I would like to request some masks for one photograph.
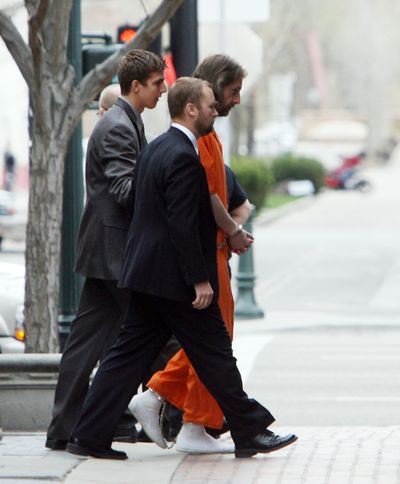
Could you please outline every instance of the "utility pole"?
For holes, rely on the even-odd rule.
[[[186,76],[191,76],[198,63],[198,30],[197,7],[197,0],[185,0],[178,9],[170,21],[170,39],[174,65],[176,71],[177,77]]]
[[[75,129],[70,140],[65,162],[63,206],[62,240],[61,245],[60,282],[59,311],[59,336],[60,352],[63,349],[69,333],[71,323],[76,313],[82,284],[81,277],[73,272],[75,257],[75,241],[83,206],[84,189],[83,184],[82,155],[82,126],[80,122]],[[80,0],[74,0],[70,19],[68,49],[68,57],[71,64],[75,68],[76,84],[81,80],[81,9]]]

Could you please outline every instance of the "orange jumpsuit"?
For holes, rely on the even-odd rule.
[[[154,374],[146,385],[171,403],[184,412],[183,421],[218,429],[222,427],[223,419],[223,414],[218,404],[199,379],[188,358],[183,350],[179,350],[177,354],[170,359],[165,369]],[[228,200],[225,170],[221,143],[214,131],[198,140],[200,160],[205,169],[210,193],[218,195],[227,210]],[[228,268],[228,247],[226,246],[217,249],[219,295],[218,302],[223,320],[231,337],[233,337],[233,329],[234,305]],[[217,247],[225,242],[225,233],[218,229],[217,238]]]

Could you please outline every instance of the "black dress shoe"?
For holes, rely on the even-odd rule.
[[[142,428],[138,433],[138,442],[145,443],[153,443],[153,442],[148,436]]]
[[[214,438],[218,439],[219,437],[230,430],[229,426],[225,418],[223,420],[223,424],[221,429],[217,429],[213,428],[205,427],[206,432],[211,436]]]
[[[135,425],[132,422],[132,424],[124,426],[119,425],[116,430],[114,436],[113,441],[130,443],[134,443],[138,442],[138,432]]]
[[[98,458],[102,459],[125,460],[128,458],[127,454],[122,451],[118,451],[111,448],[96,448],[88,446],[87,444],[75,438],[71,442],[67,444],[66,449],[69,453],[82,456],[89,456]]]
[[[45,443],[45,447],[54,450],[65,450],[66,446],[67,446],[68,442],[67,440],[60,440],[48,438],[47,439]]]
[[[267,453],[275,451],[291,444],[296,441],[298,437],[294,434],[290,434],[283,436],[276,435],[269,430],[265,430],[264,432],[240,443],[235,449],[235,457],[242,458],[250,457],[258,453]]]
[[[183,412],[168,402],[165,402],[162,412],[163,417],[161,423],[161,427],[162,433],[165,439],[169,442],[174,442],[182,426],[182,416]]]

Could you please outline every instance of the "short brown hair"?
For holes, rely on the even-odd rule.
[[[171,118],[179,117],[183,114],[185,106],[189,103],[192,103],[199,106],[203,93],[203,88],[206,86],[211,87],[208,82],[203,80],[189,77],[180,77],[168,91],[168,105]]]
[[[125,95],[129,94],[131,88],[132,80],[138,80],[141,84],[145,84],[150,75],[155,72],[163,72],[166,66],[165,61],[158,55],[152,52],[141,49],[137,49],[130,52],[120,59],[118,70],[118,79],[121,89],[121,93]]]
[[[219,103],[222,99],[222,92],[223,88],[237,80],[246,77],[247,73],[243,67],[232,58],[226,55],[216,54],[205,58],[196,68],[193,74],[194,77],[208,81],[211,85],[216,99]]]

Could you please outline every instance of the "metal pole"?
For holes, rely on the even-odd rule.
[[[75,129],[69,143],[68,151],[65,162],[63,208],[63,215],[61,253],[59,312],[59,337],[60,351],[62,351],[68,336],[71,324],[76,312],[82,284],[81,277],[73,272],[75,249],[75,240],[79,225],[80,217],[82,212],[84,192],[83,187],[82,156],[82,127],[80,122]],[[81,25],[80,0],[74,0],[70,20],[68,50],[68,58],[75,70],[76,82],[80,82],[81,76]]]
[[[170,33],[171,49],[173,56],[174,66],[178,77],[185,76],[191,76],[198,63],[198,31],[197,8],[197,0],[185,0],[170,21]]]
[[[235,303],[235,317],[238,319],[262,318],[264,314],[263,310],[259,308],[256,302],[254,294],[255,281],[256,277],[254,272],[253,253],[253,248],[251,247],[248,251],[239,257],[239,261],[238,272],[236,277],[238,286],[238,294]],[[252,213],[244,227],[247,231],[252,232],[252,222],[254,210],[252,210]]]

